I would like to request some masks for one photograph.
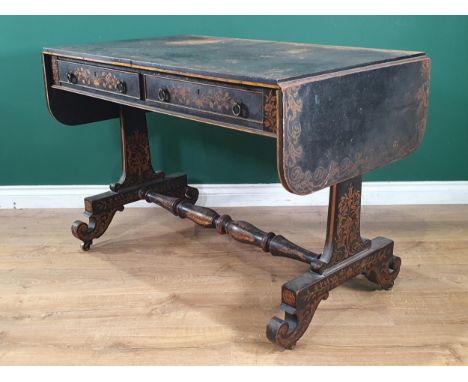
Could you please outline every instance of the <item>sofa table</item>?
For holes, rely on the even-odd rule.
[[[85,198],[85,213],[89,223],[77,221],[72,224],[72,234],[82,241],[82,250],[89,250],[93,240],[103,235],[117,211],[123,211],[124,205],[143,199],[156,204],[178,216],[242,242],[257,246],[274,256],[283,256],[309,264],[310,270],[282,286],[280,307],[285,318],[272,317],[265,331],[269,340],[290,350],[306,330],[320,302],[328,297],[329,291],[361,273],[381,288],[391,289],[400,269],[400,258],[393,254],[393,242],[380,236],[371,240],[360,237],[361,175],[413,153],[422,141],[425,130],[428,101],[430,59],[422,52],[357,48],[199,36],[176,36],[170,37],[43,49],[43,66],[48,107],[52,115],[63,124],[76,125],[120,117],[123,174],[108,192]],[[166,174],[152,168],[145,115],[149,111],[172,115],[275,139],[277,144],[277,169],[282,186],[291,193],[305,195],[330,186],[329,210],[325,244],[321,253],[302,248],[280,235],[263,231],[247,222],[234,220],[211,209],[195,205],[199,190],[188,185],[186,174]]]

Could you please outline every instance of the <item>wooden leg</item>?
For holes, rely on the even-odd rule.
[[[145,112],[137,109],[121,106],[120,119],[122,142],[122,164],[123,170],[120,180],[110,186],[111,191],[85,198],[85,214],[89,220],[89,224],[78,220],[74,222],[71,228],[74,236],[82,241],[82,250],[89,250],[93,240],[104,234],[116,212],[124,210],[124,205],[142,199],[139,195],[140,189],[155,191],[162,194],[180,197],[195,203],[198,198],[198,190],[187,185],[187,177],[183,174],[175,174],[166,176],[162,171],[154,171],[152,167],[146,122]]]
[[[326,240],[323,253],[319,258],[325,265],[320,273],[312,270],[282,286],[282,302],[280,306],[285,313],[284,320],[274,316],[267,325],[267,336],[269,340],[287,349],[292,349],[308,327],[319,304],[323,300],[327,299],[330,291],[344,282],[360,274],[364,274],[368,279],[385,289],[391,288],[399,272],[401,259],[393,255],[393,244],[391,240],[379,237],[372,240],[361,239],[360,232],[361,178],[357,177],[331,187]]]
[[[330,187],[330,193],[326,239],[323,252],[321,259],[331,266],[365,249],[370,247],[370,241],[361,237],[360,231],[361,197],[362,181],[360,176]]]
[[[368,274],[385,267],[395,259],[398,259],[394,264],[396,269],[385,280],[386,286],[393,285],[393,281],[397,276],[400,263],[399,258],[393,256],[393,241],[379,237],[372,240],[370,247],[361,252],[346,259],[324,270],[322,274],[309,271],[295,279],[284,284],[282,288],[282,302],[280,307],[285,313],[284,320],[274,316],[267,325],[267,336],[269,340],[287,349],[292,349],[306,331],[320,302],[328,297],[329,291],[340,285],[344,282],[362,273]]]

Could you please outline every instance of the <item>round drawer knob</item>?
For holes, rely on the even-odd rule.
[[[158,92],[158,97],[159,101],[164,102],[168,102],[170,98],[170,95],[168,90],[164,88],[160,88]]]
[[[70,83],[75,84],[78,82],[78,79],[76,75],[72,72],[67,72],[67,78]]]
[[[235,103],[232,107],[232,111],[233,115],[237,117],[241,115],[242,111],[242,104],[240,103]]]
[[[123,94],[125,94],[127,91],[127,87],[125,82],[123,81],[119,81],[116,86],[117,91],[118,91]]]

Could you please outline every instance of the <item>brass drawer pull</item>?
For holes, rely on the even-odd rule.
[[[119,81],[116,86],[116,88],[120,93],[125,94],[127,91],[127,87],[125,82],[123,81]]]
[[[169,91],[165,88],[160,88],[158,92],[158,99],[162,102],[169,102],[170,98],[170,96]]]
[[[241,115],[243,106],[242,103],[238,103],[236,102],[232,107],[232,112],[234,116],[239,117]]]
[[[75,84],[78,82],[78,79],[76,75],[72,72],[67,72],[67,78],[70,83]]]

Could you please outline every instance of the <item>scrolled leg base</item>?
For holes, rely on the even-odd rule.
[[[184,195],[182,196],[181,197],[193,204],[194,204],[197,202],[199,195],[199,190],[196,188],[189,186],[187,186],[184,191]]]
[[[119,207],[97,213],[91,213],[87,211],[86,213],[89,217],[89,223],[87,224],[79,220],[75,221],[72,225],[71,230],[74,236],[82,241],[81,247],[83,251],[88,251],[93,243],[93,239],[98,238],[103,235],[103,234],[107,229],[114,216],[117,211],[121,211],[125,208],[123,206],[119,206]]]
[[[289,306],[283,306],[285,313],[285,320],[281,319],[275,316],[268,323],[266,331],[267,338],[272,342],[286,349],[291,350],[295,347],[296,343],[300,339],[307,329],[311,321],[320,302],[328,298],[328,292],[320,296],[318,296],[316,300],[303,309],[297,311]]]
[[[379,264],[364,274],[368,280],[377,284],[383,289],[387,290],[392,288],[395,280],[399,273],[401,264],[401,258],[392,255],[390,259],[382,264]]]
[[[274,316],[267,325],[267,336],[270,341],[286,349],[292,349],[307,329],[320,302],[328,297],[329,291],[360,274],[365,274],[368,279],[387,289],[391,287],[398,274],[400,259],[393,255],[393,241],[379,237],[372,240],[370,247],[324,270],[322,274],[310,271],[283,285],[282,290],[282,302],[280,307],[285,313],[284,320]]]
[[[145,198],[139,194],[140,190],[149,190],[159,192],[163,194],[183,198],[195,203],[198,198],[198,190],[187,185],[187,178],[185,174],[172,174],[126,188],[122,188],[117,192],[111,191],[85,198],[85,215],[90,219],[88,223],[78,220],[73,223],[71,229],[73,235],[77,238],[82,241],[81,247],[83,251],[89,251],[94,239],[98,238],[105,233],[117,211],[123,211],[125,205],[139,200]]]

